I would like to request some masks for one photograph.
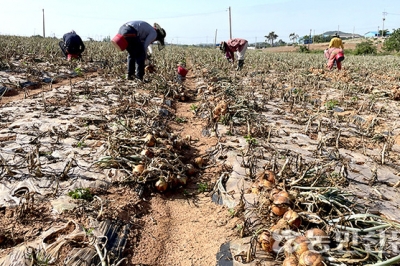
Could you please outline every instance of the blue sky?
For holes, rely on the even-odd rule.
[[[244,38],[250,42],[265,41],[264,36],[273,31],[283,40],[289,42],[289,33],[295,33],[301,36],[311,34],[320,34],[326,31],[338,30],[351,33],[363,34],[369,31],[376,31],[383,28],[383,12],[387,12],[384,23],[385,29],[390,30],[400,28],[400,0],[390,0],[369,1],[361,0],[340,0],[334,1],[312,0],[200,0],[158,0],[148,1],[116,0],[110,1],[89,0],[0,0],[0,34],[27,36],[43,33],[43,8],[45,17],[45,35],[61,38],[63,34],[73,29],[85,40],[90,37],[98,41],[107,36],[113,37],[123,23],[133,20],[143,20],[150,23],[157,22],[167,31],[166,41],[170,43],[187,44],[213,43],[217,34],[217,42],[229,39],[230,33],[228,8],[231,7],[231,14],[232,36]]]

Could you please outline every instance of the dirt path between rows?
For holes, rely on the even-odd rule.
[[[221,245],[237,237],[238,232],[235,228],[240,221],[237,217],[232,217],[228,209],[212,202],[209,193],[218,176],[218,166],[207,168],[197,177],[190,182],[181,193],[156,194],[150,199],[151,213],[142,219],[146,221],[142,233],[142,238],[139,244],[134,250],[134,254],[131,261],[132,265],[180,265],[184,266],[199,265],[217,265],[217,254]],[[203,137],[201,133],[204,121],[196,117],[190,109],[190,106],[197,103],[197,94],[195,86],[196,78],[190,71],[184,83],[187,92],[191,97],[190,101],[182,102],[176,101],[175,116],[186,122],[172,125],[173,130],[183,137],[190,136],[196,156],[204,156],[207,150],[215,145],[218,140],[214,137]],[[199,186],[206,186],[204,193],[199,193]]]

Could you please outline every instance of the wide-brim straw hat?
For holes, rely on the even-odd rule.
[[[159,46],[160,51],[163,47],[164,49],[165,43],[166,32],[158,23],[154,23],[154,28],[156,29],[157,33],[157,40],[160,45]]]

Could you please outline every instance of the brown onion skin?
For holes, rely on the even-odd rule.
[[[309,250],[302,253],[299,258],[299,266],[322,266],[324,265],[322,256],[319,252],[311,250]]]
[[[164,178],[160,178],[155,184],[156,189],[160,192],[163,192],[167,190],[168,188],[168,184],[165,180]]]
[[[297,266],[298,264],[298,259],[293,255],[289,255],[291,256],[287,256],[284,261],[283,260],[282,266]]]
[[[283,215],[283,219],[286,220],[290,227],[294,229],[298,229],[300,227],[302,220],[301,222],[301,218],[298,214],[298,213],[290,209]]]
[[[257,241],[261,244],[261,248],[265,251],[269,253],[271,253],[273,249],[273,246],[274,240],[271,233],[268,231],[263,231],[258,237]]]
[[[295,255],[298,259],[302,253],[309,250],[310,240],[304,236],[297,236],[296,238],[288,240],[285,244],[285,255]]]
[[[317,228],[312,228],[308,230],[303,234],[310,240],[313,245],[314,246],[319,248],[320,249],[325,249],[323,248],[329,249],[330,239],[326,232],[321,229]]]
[[[271,207],[271,209],[272,213],[276,215],[277,216],[282,216],[286,213],[289,208],[288,206],[284,205],[277,205],[273,204]]]

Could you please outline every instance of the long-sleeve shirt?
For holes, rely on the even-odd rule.
[[[225,53],[226,58],[234,60],[234,52],[241,51],[246,43],[248,42],[247,40],[239,38],[233,38],[235,39],[231,39],[226,42],[227,45],[226,54]]]
[[[63,35],[63,39],[67,52],[73,54],[80,54],[85,50],[85,46],[80,36],[74,33],[67,33]]]
[[[335,38],[332,38],[329,44],[329,48],[339,48],[344,49],[344,47],[341,39],[337,37],[333,37]]]
[[[131,21],[126,23],[127,24],[131,26],[135,29],[137,30],[137,35],[143,44],[146,52],[148,46],[153,42],[155,41],[157,37],[157,33],[153,26],[152,26],[146,22],[142,21]]]

